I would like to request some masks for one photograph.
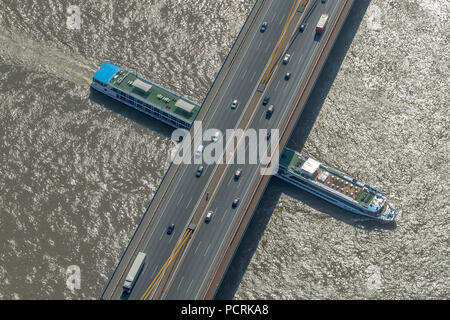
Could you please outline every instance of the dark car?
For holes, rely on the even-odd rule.
[[[299,28],[299,32],[303,32],[306,26],[303,22]]]
[[[196,177],[200,177],[201,176],[204,169],[204,168],[203,166],[199,166],[196,173]]]
[[[290,79],[291,75],[292,74],[288,72],[287,74],[286,72],[285,79],[286,81]]]
[[[266,137],[266,140],[269,140],[271,136],[271,131],[268,130]]]
[[[234,208],[236,208],[238,206],[240,199],[239,198],[235,198],[233,201],[232,206]]]
[[[327,1],[325,0],[321,0],[322,3],[325,3]]]
[[[265,105],[267,105],[268,101],[269,103],[270,97],[271,96],[266,96],[264,99],[262,104]]]
[[[170,224],[168,227],[167,232],[168,235],[172,234],[173,231],[175,226],[174,224]]]
[[[269,106],[266,112],[266,118],[269,119],[272,115],[274,111],[274,106],[272,105],[270,106]]]
[[[268,24],[267,22],[263,22],[263,24],[261,26],[260,32],[262,32],[262,33],[266,31]]]

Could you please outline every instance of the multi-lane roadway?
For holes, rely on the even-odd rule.
[[[147,213],[154,216],[152,226],[137,250],[147,253],[146,265],[138,281],[129,297],[123,297],[121,290],[121,280],[125,280],[123,275],[114,274],[118,279],[117,283],[110,282],[109,286],[118,286],[112,290],[105,289],[105,296],[115,299],[119,298],[140,299],[154,278],[163,266],[178,242],[184,233],[205,186],[205,183],[210,177],[215,165],[206,166],[201,178],[196,178],[195,174],[198,166],[193,164],[173,166],[168,170],[178,170],[162,201],[156,203],[152,201]],[[221,84],[224,88],[219,92],[219,97],[211,107],[215,109],[203,121],[203,129],[214,128],[220,129],[234,128],[240,117],[247,101],[253,91],[279,37],[287,16],[292,6],[292,1],[266,1],[259,10],[257,17],[253,20],[249,37],[240,50],[243,54],[235,59],[232,74]],[[268,21],[268,29],[264,34],[259,31],[261,25],[264,21]],[[175,224],[174,232],[170,236],[166,234],[168,224]],[[231,103],[235,98],[240,102],[237,109],[231,110]],[[240,71],[243,66],[249,67],[253,71],[242,74]]]
[[[260,164],[231,164],[218,189],[217,196],[211,200],[210,210],[214,212],[213,218],[209,224],[200,224],[196,231],[196,235],[191,241],[189,251],[185,253],[185,259],[178,269],[169,289],[162,296],[167,299],[180,299],[199,298],[200,290],[209,277],[211,271],[215,265],[217,256],[226,242],[226,236],[239,217],[232,205],[232,200],[239,197],[244,204],[250,192],[250,187],[260,173]],[[324,4],[320,3],[311,14],[303,32],[297,34],[286,51],[291,55],[290,60],[286,65],[279,63],[279,67],[274,71],[270,83],[263,94],[270,96],[268,105],[274,105],[275,112],[268,120],[266,114],[267,107],[262,106],[261,102],[256,105],[256,112],[249,127],[255,129],[278,129],[292,101],[294,94],[298,89],[300,82],[317,51],[320,43],[320,37],[316,37],[315,29],[316,23],[322,13],[327,13],[331,16],[335,14],[338,7],[338,1],[328,1]],[[244,65],[239,73],[245,74],[254,72],[254,65]],[[242,177],[238,180],[234,180],[234,173],[238,168],[242,168]],[[287,72],[291,73],[290,79],[285,81],[285,76]]]
[[[199,178],[195,175],[199,165],[193,164],[171,165],[144,218],[128,248],[101,297],[105,299],[143,299],[153,298],[178,299],[201,299],[219,261],[228,239],[240,217],[243,205],[251,196],[250,186],[254,184],[260,173],[260,164],[204,165],[204,171]],[[284,38],[282,33],[300,22],[315,2],[310,0],[306,11],[302,14],[296,13],[297,21],[293,18],[300,0],[285,1],[273,0],[260,0],[256,4],[246,24],[239,47],[232,50],[233,58],[229,63],[226,75],[214,83],[213,88],[217,87],[213,98],[205,100],[207,110],[199,115],[204,130],[214,128],[223,132],[232,128],[277,129],[285,118],[294,96],[299,89],[300,84],[318,51],[321,38],[315,35],[315,24],[322,13],[329,13],[331,18],[335,15],[341,1],[329,0],[324,3],[318,0],[307,21],[306,27],[301,34],[296,31]],[[121,287],[127,272],[138,252],[147,253],[146,262],[137,282],[129,296],[123,295]],[[282,57],[286,51],[291,55],[289,63],[284,65],[277,61],[263,93],[258,93],[257,88],[271,63],[273,53],[281,38],[286,42],[278,56]],[[207,211],[214,211],[209,225],[202,222]],[[270,118],[265,117],[268,105],[274,105],[275,111]],[[270,95],[270,100],[266,107],[261,105],[262,96]],[[234,173],[238,168],[243,169],[239,180],[234,180]],[[168,235],[166,231],[170,224],[176,225],[173,233]],[[268,22],[267,31],[259,32],[262,22]],[[231,202],[240,197],[240,204],[234,209]],[[230,107],[233,100],[240,102],[235,110]],[[195,230],[187,230],[193,221],[197,222]],[[292,73],[289,80],[284,79],[287,72]],[[194,155],[190,155],[192,164]]]

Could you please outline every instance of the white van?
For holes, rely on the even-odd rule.
[[[204,146],[203,148],[203,145],[200,145],[197,149],[196,153],[195,151],[195,156],[196,158],[200,158],[202,154]]]
[[[205,219],[205,223],[209,223],[211,219],[213,212],[214,211],[209,211],[206,216]]]
[[[269,106],[269,107],[266,112],[266,118],[270,118],[272,115],[274,111],[274,106],[273,105]]]

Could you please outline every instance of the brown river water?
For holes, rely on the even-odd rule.
[[[169,164],[166,150],[171,147],[170,128],[89,90],[91,76],[104,61],[111,61],[201,104],[253,4],[252,0],[145,0],[139,1],[67,0],[0,0],[0,299],[98,299]],[[396,225],[384,225],[345,212],[275,178],[270,183],[218,293],[219,298],[250,299],[448,299],[450,291],[449,258],[449,200],[450,2],[434,0],[358,0],[309,101],[289,145],[384,192],[400,214]],[[68,266],[77,266],[80,271],[80,287],[69,288],[66,283]],[[80,20],[74,18],[72,4],[79,8]]]

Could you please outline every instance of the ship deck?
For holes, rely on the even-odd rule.
[[[351,198],[360,205],[366,208],[370,205],[375,195],[367,190],[356,185],[353,181],[349,181],[332,170],[328,170],[321,166],[312,178],[315,181],[327,186],[335,191]],[[305,162],[306,159],[302,158],[301,155],[292,150],[285,148],[282,153],[280,159],[280,165],[284,166],[292,173],[301,177],[299,170]],[[328,172],[324,180],[319,179],[320,174],[325,171]]]
[[[304,161],[305,160],[301,159],[299,155],[293,151],[289,149],[285,148],[282,153],[280,159],[280,165],[282,165],[288,168],[291,167],[301,167]]]
[[[122,70],[110,81],[110,85],[125,92],[126,93],[131,94],[165,111],[173,114],[184,119],[189,122],[193,121],[200,110],[200,106],[184,99],[177,95],[147,80],[138,77],[130,71]],[[131,84],[137,79],[138,79],[152,86],[148,92],[144,92]],[[187,102],[195,106],[191,113],[175,105],[179,99]],[[165,97],[167,101],[163,101]]]

